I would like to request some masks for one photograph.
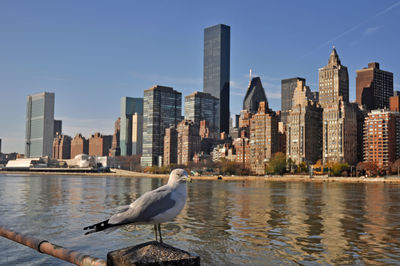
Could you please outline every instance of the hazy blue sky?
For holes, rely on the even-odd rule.
[[[171,86],[185,96],[196,90],[202,90],[203,60],[203,31],[205,27],[221,23],[231,25],[231,114],[239,113],[249,80],[249,68],[253,69],[254,75],[260,76],[271,107],[275,110],[280,110],[280,79],[303,76],[312,90],[318,90],[318,69],[326,65],[333,45],[335,45],[342,62],[349,70],[351,100],[355,100],[355,70],[366,67],[368,62],[378,61],[383,69],[394,73],[395,89],[400,89],[400,1],[198,1],[40,1],[1,0],[0,8],[0,136],[3,140],[3,152],[24,152],[24,143],[26,96],[43,91],[56,92],[55,119],[63,119],[63,133],[73,136],[80,131],[87,137],[96,131],[110,135],[113,131],[113,123],[120,113],[120,100],[121,96],[143,97],[143,90],[157,84]]]

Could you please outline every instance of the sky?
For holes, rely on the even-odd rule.
[[[203,88],[203,38],[204,28],[221,23],[231,26],[231,80],[230,105],[231,115],[239,114],[249,81],[249,71],[251,68],[254,76],[260,76],[271,108],[279,111],[281,106],[280,93],[282,78],[303,77],[312,91],[318,90],[318,69],[326,65],[334,45],[344,66],[348,66],[350,85],[350,101],[355,100],[355,71],[367,66],[368,62],[379,62],[381,69],[394,72],[394,88],[400,91],[400,0],[372,1],[368,0],[306,1],[163,1],[41,0],[1,0],[0,5],[0,137],[2,141],[2,152],[24,152],[26,96],[45,91],[55,93],[55,119],[63,120],[63,133],[72,136],[80,132],[87,137],[96,132],[112,135],[115,120],[120,116],[120,100],[122,96],[143,97],[143,91],[157,84],[172,87],[184,96]]]

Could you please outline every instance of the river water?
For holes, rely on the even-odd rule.
[[[175,220],[162,225],[163,238],[166,243],[201,255],[202,264],[223,265],[272,265],[303,264],[307,265],[324,264],[400,264],[400,185],[392,184],[296,183],[253,181],[195,181],[188,188],[188,201],[183,211]],[[0,175],[0,225],[16,231],[34,236],[71,249],[104,259],[109,251],[153,240],[152,226],[144,225],[117,231],[107,234],[103,232],[84,236],[82,227],[108,218],[117,206],[128,204],[142,194],[165,183],[164,179],[73,176]],[[0,238],[0,265],[60,265],[68,263],[40,253],[4,238]]]

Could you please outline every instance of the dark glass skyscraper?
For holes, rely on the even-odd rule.
[[[224,132],[229,133],[229,119],[230,113],[229,109],[230,89],[229,85],[230,79],[230,26],[219,24],[214,26],[206,28],[204,31],[204,64],[203,91],[209,93],[213,96],[218,98],[220,102],[219,107],[219,115],[220,121],[219,126],[220,132]]]
[[[181,115],[181,107],[182,97],[181,93],[174,90],[170,87],[157,85],[144,91],[143,120],[143,151],[141,159],[141,165],[144,166],[162,165],[162,159],[164,152],[164,143],[165,129],[173,125],[177,125],[183,118]]]

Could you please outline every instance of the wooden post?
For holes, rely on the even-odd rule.
[[[151,241],[131,247],[129,247],[109,252],[107,255],[107,266],[119,266],[142,265],[200,265],[200,258],[198,255],[189,253],[189,252],[173,247],[164,243],[160,243],[155,241]]]

